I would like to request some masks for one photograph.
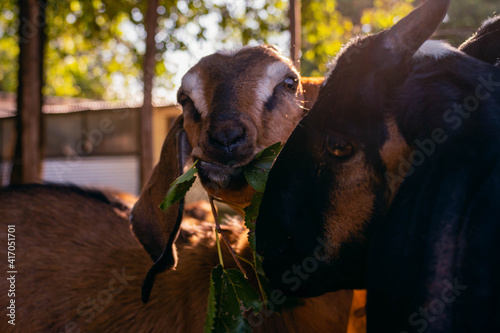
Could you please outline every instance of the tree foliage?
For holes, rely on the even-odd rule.
[[[14,4],[15,0],[2,0],[3,5],[0,11],[0,91],[16,91],[18,78],[17,79],[18,69],[18,59],[19,53],[18,40],[16,34],[19,20],[18,18],[19,12],[17,8]]]
[[[359,34],[376,32],[391,26],[400,18],[409,13],[413,8],[412,4],[413,0],[376,0],[372,1],[366,0],[351,1],[343,0],[302,0],[302,11],[303,21],[302,26],[303,52],[301,72],[307,76],[317,76],[325,73],[328,60],[332,58],[350,38]]]
[[[144,27],[145,1],[135,0],[48,0],[46,29],[49,41],[45,59],[46,73],[46,81],[45,94],[110,99],[131,97],[126,93],[118,91],[116,87],[141,86],[141,66],[145,48],[143,40],[146,34]],[[215,42],[234,48],[244,44],[269,42],[287,28],[282,18],[286,15],[287,4],[284,0],[235,2],[222,0],[216,1],[160,0],[158,26],[156,33],[157,61],[156,74],[160,77],[155,84],[171,88],[170,77],[176,70],[175,66],[168,68],[170,55],[177,51],[189,51],[188,45],[198,41],[207,40],[207,32],[211,26],[220,26]],[[17,84],[15,64],[17,60],[18,50],[17,44],[18,8],[15,0],[3,0],[2,15],[0,19],[0,72],[3,77],[0,90],[14,91]]]
[[[46,94],[111,99],[128,98],[135,93],[141,94],[141,68],[144,51],[144,17],[146,1],[132,0],[48,0],[47,17],[48,46],[46,53]],[[160,0],[158,26],[156,34],[157,60],[155,87],[174,88],[170,79],[180,69],[169,59],[180,52],[187,52],[199,58],[199,49],[195,44],[203,44],[213,49],[224,48],[236,48],[246,44],[279,43],[286,50],[288,0],[248,0],[242,1],[220,0]],[[302,0],[302,74],[307,75],[322,75],[326,70],[326,64],[352,36],[362,33],[372,33],[390,26],[422,1],[410,0]],[[497,0],[453,0],[447,22],[442,25],[439,37],[447,39],[457,45],[470,35],[484,19],[498,11]],[[17,43],[18,9],[16,0],[2,0],[0,23],[0,90],[15,91],[17,83],[17,64],[18,48]]]
[[[442,26],[438,34],[439,38],[445,39],[457,47],[460,44],[474,32],[484,20],[496,14],[500,14],[500,8],[498,0],[453,0],[450,5],[450,9],[446,21]]]

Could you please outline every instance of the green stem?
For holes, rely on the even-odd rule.
[[[254,261],[254,265],[251,266],[253,267],[256,276],[260,292],[262,297],[263,303],[266,308],[267,304],[267,296],[261,284],[259,275],[257,271],[257,259],[255,253],[253,253]]]
[[[214,203],[214,197],[210,197],[210,202],[212,210],[212,213],[214,217],[216,226],[217,242],[218,240],[218,233],[221,236],[229,251],[236,263],[242,273],[244,274],[245,278],[247,278],[245,269],[242,266],[238,258],[236,253],[232,247],[229,241],[223,232],[221,227],[219,221],[217,210]],[[220,245],[218,242],[218,246],[220,247]],[[220,257],[221,255],[221,251],[219,255]]]
[[[237,254],[235,255],[241,260],[245,262],[254,268],[255,271],[254,264],[253,262],[252,264],[252,262]]]
[[[218,232],[219,231],[215,230],[216,240],[217,247],[219,259],[219,261],[223,269],[224,269],[224,265],[222,253],[219,238]]]

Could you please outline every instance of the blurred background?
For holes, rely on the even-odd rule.
[[[180,111],[174,99],[184,73],[202,57],[221,49],[236,49],[246,45],[275,44],[296,62],[303,76],[322,76],[326,71],[326,65],[346,41],[355,35],[373,33],[391,26],[421,2],[416,0],[194,0],[1,0],[0,11],[0,185],[45,181],[69,183],[113,189],[137,195],[159,157],[161,146],[170,126]],[[484,20],[500,11],[498,0],[452,0],[451,8],[435,37],[457,46],[470,36]]]

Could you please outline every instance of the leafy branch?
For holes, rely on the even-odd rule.
[[[196,160],[192,167],[185,173],[179,177],[171,184],[169,189],[167,193],[159,207],[166,212],[170,206],[184,198],[189,189],[191,188],[196,179],[195,175],[198,171],[196,167],[198,160]]]
[[[245,215],[244,224],[248,229],[248,241],[253,254],[253,260],[248,260],[238,255],[231,246],[227,238],[222,231],[219,221],[217,211],[214,204],[214,200],[225,202],[209,197],[215,222],[216,236],[216,244],[218,252],[220,265],[213,268],[211,275],[205,332],[239,332],[249,326],[244,314],[250,309],[256,314],[262,309],[267,302],[267,296],[263,286],[265,276],[262,267],[261,258],[256,254],[255,225],[270,169],[281,149],[282,145],[278,142],[258,153],[250,163],[243,168],[244,176],[248,183],[256,192],[252,198],[250,205],[244,210]],[[188,171],[173,182],[163,201],[160,205],[161,209],[166,210],[173,204],[182,199],[195,181],[197,172],[196,163]],[[225,269],[220,245],[219,234],[236,262],[240,269]],[[249,283],[246,272],[242,266],[240,260],[250,265],[254,271],[259,288],[260,294]]]

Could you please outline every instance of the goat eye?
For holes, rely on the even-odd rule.
[[[298,79],[289,77],[291,78],[286,78],[281,84],[288,90],[294,93],[297,91],[298,85]]]
[[[329,154],[335,157],[343,158],[348,157],[352,155],[354,151],[354,148],[352,144],[348,141],[342,138],[336,137],[330,137],[328,138],[327,139],[327,143],[326,147]]]
[[[184,94],[180,94],[178,97],[178,103],[182,106],[184,107],[189,100],[190,102],[190,98],[186,95]]]
[[[185,115],[190,116],[193,120],[197,122],[200,121],[201,117],[200,113],[199,113],[191,99],[187,95],[183,94],[179,94],[178,97],[178,103],[182,106],[183,112]]]

